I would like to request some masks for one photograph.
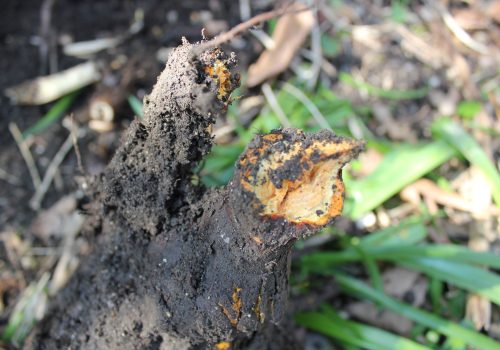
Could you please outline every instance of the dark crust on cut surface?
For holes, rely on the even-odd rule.
[[[271,134],[281,135],[282,139],[275,142],[271,142],[264,139],[262,135],[256,136],[248,146],[242,157],[244,158],[248,155],[256,156],[263,160],[267,158],[271,155],[278,152],[285,152],[298,142],[302,143],[302,148],[305,149],[316,142],[325,143],[335,142],[339,143],[350,139],[344,137],[338,136],[327,130],[323,130],[312,134],[306,134],[301,131],[294,129],[276,129],[271,131]],[[335,159],[343,154],[339,152],[326,158],[321,156],[316,150],[308,160],[302,159],[304,154],[300,153],[283,163],[283,165],[274,170],[270,174],[270,178],[272,182],[277,188],[281,188],[283,181],[288,180],[293,181],[301,177],[305,170],[309,170],[310,162],[316,163],[330,159]],[[250,166],[243,168],[241,160],[237,166],[237,170],[242,173],[246,172],[256,180],[256,175],[259,167]],[[363,142],[358,145],[360,146],[353,149],[353,158],[355,158],[363,148]]]
[[[322,130],[316,133],[306,134],[300,130],[289,128],[272,130],[270,134],[256,136],[248,145],[237,163],[234,179],[240,179],[244,177],[252,185],[259,185],[257,175],[259,168],[259,162],[269,158],[273,154],[281,152],[285,153],[290,150],[294,144],[301,143],[301,149],[305,149],[315,143],[323,144],[349,142],[353,148],[349,150],[348,159],[355,159],[364,148],[364,142],[338,136],[328,130]],[[278,246],[296,238],[310,235],[319,230],[317,226],[304,223],[298,224],[292,224],[279,217],[261,217],[259,231],[265,232],[266,241],[271,246]],[[299,179],[314,164],[346,155],[341,150],[339,152],[326,156],[314,151],[309,158],[304,158],[304,153],[300,152],[272,171],[268,172],[270,180],[276,188],[281,189],[284,181]],[[240,190],[234,192],[239,194],[240,201],[233,204],[242,210],[253,211],[253,216],[260,216],[264,207],[254,193],[241,186]],[[271,140],[267,137],[271,134],[278,136],[280,140]],[[332,174],[342,180],[342,174],[340,170],[338,174]],[[250,159],[260,159],[255,165]],[[327,224],[331,224],[336,218],[332,217]],[[238,185],[235,180],[232,185],[237,187]],[[277,226],[276,222],[281,222]],[[287,234],[283,235],[284,230]],[[276,227],[280,227],[279,231]]]

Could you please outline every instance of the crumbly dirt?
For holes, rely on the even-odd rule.
[[[124,57],[133,68],[134,80],[127,92],[131,93],[150,89],[164,65],[155,58],[159,47],[179,46],[183,35],[191,41],[201,40],[203,24],[190,18],[191,14],[209,11],[215,20],[224,19],[228,27],[239,23],[238,4],[232,1],[220,0],[210,2],[146,0],[134,3],[117,0],[103,1],[77,1],[59,0],[54,2],[51,19],[52,34],[58,45],[55,53],[57,70],[64,70],[82,62],[82,60],[62,54],[61,44],[69,38],[75,42],[120,35],[127,31],[137,9],[144,10],[144,29],[111,52],[100,52],[96,58],[109,64]],[[41,59],[39,51],[41,30],[40,15],[43,1],[26,0],[22,1],[7,1],[3,3],[0,18],[0,96],[0,168],[17,177],[17,181],[13,184],[0,179],[0,226],[3,230],[11,228],[23,228],[29,225],[37,214],[28,205],[34,189],[25,164],[7,126],[14,121],[22,132],[33,125],[53,106],[13,106],[3,91],[26,80],[51,73],[47,57]],[[118,135],[134,117],[130,107],[126,105],[118,112],[115,131],[106,135],[89,133],[78,141],[85,171],[95,174],[102,171],[102,166],[109,162],[117,147]],[[32,148],[36,164],[42,176],[48,164],[67,136],[68,131],[57,122],[35,138]],[[77,186],[74,180],[75,175],[80,175],[75,152],[70,152],[62,165],[60,182],[55,190],[53,186],[44,199],[42,208],[48,208],[63,195],[75,190]],[[77,119],[79,110],[86,110],[95,88],[91,87],[83,90],[71,109]],[[115,90],[123,89],[114,82],[124,69],[105,72]],[[176,21],[171,23],[165,19],[168,13],[176,13]],[[246,54],[238,56],[245,61],[251,60],[251,56]]]

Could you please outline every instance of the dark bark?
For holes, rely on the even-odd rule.
[[[325,131],[310,136],[294,129],[278,130],[267,136],[257,136],[239,160],[233,180],[224,189],[208,190],[194,184],[192,171],[211,146],[210,126],[218,113],[225,110],[231,92],[237,85],[237,75],[231,72],[235,60],[214,49],[193,57],[191,44],[185,43],[173,52],[153,91],[144,101],[145,118],[132,123],[119,149],[104,173],[94,181],[87,233],[94,243],[92,252],[86,257],[66,288],[55,299],[50,312],[27,344],[27,348],[46,349],[72,348],[79,349],[223,349],[230,345],[232,349],[281,349],[294,347],[280,327],[286,315],[291,246],[296,239],[311,234],[340,214],[343,192],[340,168],[360,151],[362,143],[338,137]],[[309,194],[315,187],[320,197],[304,201],[302,207],[312,207],[314,215],[303,212],[294,214],[296,200],[305,188]]]

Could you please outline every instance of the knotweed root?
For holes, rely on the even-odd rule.
[[[193,182],[193,171],[212,146],[211,128],[217,115],[224,112],[240,79],[234,71],[236,60],[216,48],[195,55],[197,45],[185,41],[171,55],[151,94],[144,99],[144,118],[131,124],[116,154],[102,175],[92,182],[86,232],[92,243],[92,251],[83,261],[65,289],[55,297],[49,312],[25,345],[28,349],[294,349],[293,342],[280,327],[287,314],[287,298],[291,248],[296,239],[312,234],[341,214],[344,193],[341,172],[342,166],[360,153],[363,143],[335,136],[329,130],[307,135],[296,129],[276,130],[267,135],[257,135],[237,162],[234,177],[225,188],[207,189]]]

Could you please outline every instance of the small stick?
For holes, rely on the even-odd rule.
[[[12,185],[19,185],[20,183],[18,179],[18,178],[4,170],[5,169],[0,168],[0,179],[5,181]]]
[[[40,175],[36,166],[34,160],[30,151],[23,139],[22,135],[19,129],[16,124],[12,122],[9,125],[9,129],[16,143],[27,166],[35,189],[38,189],[41,184],[41,180]]]
[[[223,33],[209,41],[200,44],[192,49],[193,56],[197,56],[202,52],[211,48],[216,47],[230,40],[241,33],[248,30],[253,27],[261,23],[277,17],[281,16],[285,14],[297,13],[311,9],[311,6],[306,7],[298,10],[293,10],[293,11],[288,8],[291,2],[282,8],[259,14],[253,17],[248,20],[237,25],[228,31]]]
[[[488,54],[489,50],[487,46],[473,39],[458,23],[448,11],[442,4],[436,2],[436,4],[434,4],[434,8],[438,11],[442,18],[445,24],[448,28],[457,38],[461,42],[467,47],[481,54]]]
[[[446,25],[450,30],[464,45],[477,52],[481,54],[488,54],[490,50],[486,46],[479,42],[473,39],[458,23],[452,16],[449,12],[446,11],[441,14]]]
[[[288,119],[286,115],[279,104],[277,99],[272,89],[268,83],[264,83],[261,88],[264,95],[269,105],[274,112],[277,116],[280,121],[281,125],[285,127],[291,127],[291,124]]]
[[[39,210],[41,202],[43,199],[60,165],[69,151],[73,146],[73,136],[70,132],[70,134],[52,160],[48,167],[41,184],[37,189],[34,195],[30,201],[30,207],[34,210]]]
[[[89,61],[51,75],[38,77],[34,79],[23,82],[15,86],[10,87],[5,90],[5,94],[10,98],[12,103],[16,104],[33,105],[38,105],[48,103],[88,85],[95,83],[101,79],[101,74],[98,63],[93,61]]]
[[[307,86],[310,90],[316,85],[322,65],[323,57],[321,45],[321,33],[319,25],[317,9],[314,13],[314,18],[315,22],[311,32],[311,46],[313,55],[311,60],[312,62],[312,66],[310,70],[310,77],[307,82]]]
[[[320,127],[333,131],[328,122],[313,102],[299,89],[289,83],[285,82],[283,85],[283,89],[287,92],[292,95],[304,104],[304,105],[309,111]]]
[[[42,75],[46,74],[47,63],[49,62],[49,53],[54,47],[51,36],[51,25],[52,11],[55,0],[44,0],[41,6],[40,15],[40,36],[42,40],[39,46],[40,66],[40,74]]]
[[[77,125],[74,119],[74,114],[71,114],[71,133],[73,145],[75,149],[75,154],[76,154],[78,170],[83,174],[85,174],[78,143],[78,130]]]

